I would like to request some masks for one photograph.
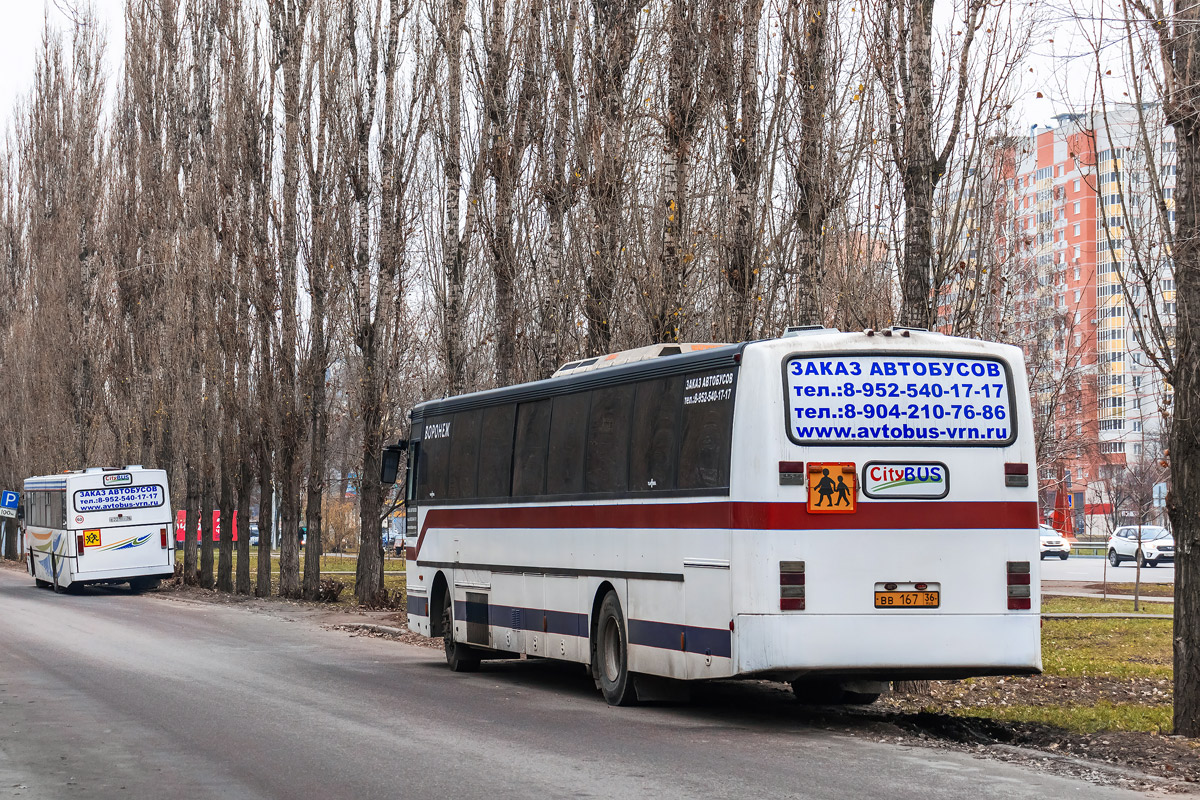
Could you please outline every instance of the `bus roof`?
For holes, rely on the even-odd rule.
[[[614,366],[594,370],[592,359],[568,363],[547,379],[418,403],[412,410],[411,417],[414,422],[437,415],[486,407],[508,402],[521,402],[646,379],[734,366],[740,363],[742,353],[747,347],[759,345],[802,346],[795,340],[808,340],[816,351],[833,351],[851,345],[874,347],[904,344],[917,350],[978,351],[998,347],[997,343],[951,336],[919,329],[896,327],[878,331],[847,332],[818,326],[789,327],[783,336],[725,345],[688,345],[697,349],[679,353],[663,352],[663,345],[657,345],[613,354]],[[653,349],[662,353],[656,356],[649,354]],[[629,355],[633,360],[615,358]]]

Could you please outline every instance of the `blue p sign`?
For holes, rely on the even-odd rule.
[[[0,495],[0,508],[15,509],[18,507],[18,493],[10,491],[3,491]]]

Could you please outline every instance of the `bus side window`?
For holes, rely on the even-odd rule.
[[[420,444],[420,440],[414,440],[409,442],[407,468],[405,482],[405,498],[406,504],[414,504],[417,500],[416,494],[417,490],[418,466]]]
[[[480,439],[478,477],[478,497],[483,498],[499,498],[511,496],[513,464],[513,440],[516,415],[516,404],[509,404],[484,409]]]
[[[546,493],[550,495],[582,493],[584,484],[583,473],[588,414],[591,397],[590,391],[560,396],[553,398],[547,466],[547,484]]]
[[[630,490],[636,492],[672,490],[676,488],[676,471],[678,452],[680,412],[684,383],[682,375],[637,383],[634,405],[633,428],[630,449]]]
[[[455,413],[452,423],[448,478],[447,498],[464,499],[474,499],[477,495],[477,482],[480,429],[483,413],[479,410]]]
[[[521,404],[518,408],[513,463],[513,497],[539,496],[545,494],[545,478],[551,411],[551,399]]]
[[[450,447],[451,439],[449,435],[430,437],[430,432],[445,424],[449,424],[451,429],[448,433],[452,433],[453,424],[450,416],[445,416],[425,420],[425,437],[422,441],[420,458],[418,462],[418,502],[424,502],[441,500],[447,496],[447,480],[450,457]]]
[[[678,484],[680,489],[725,488],[729,486],[730,455],[733,419],[733,384],[722,379],[732,378],[732,373],[727,370],[716,373],[687,375],[688,379],[703,387],[711,386],[716,388],[703,388],[685,393],[683,409],[682,439],[680,447]]]
[[[623,493],[629,490],[628,452],[635,386],[629,384],[594,390],[587,432],[587,461],[585,467],[585,491],[601,493]]]

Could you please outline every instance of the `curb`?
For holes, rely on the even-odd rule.
[[[402,635],[410,632],[409,631],[389,626],[370,623],[344,623],[335,626],[342,629],[358,629],[393,635]]]

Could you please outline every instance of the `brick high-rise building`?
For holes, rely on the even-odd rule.
[[[1175,300],[1169,253],[1169,227],[1173,221],[1174,135],[1156,107],[1121,106],[1091,115],[1059,116],[1054,127],[1034,127],[1029,135],[1003,142],[997,157],[998,187],[992,207],[981,212],[995,214],[996,250],[993,269],[1002,272],[1003,299],[997,300],[1001,337],[1025,348],[1039,427],[1039,466],[1046,515],[1054,491],[1070,491],[1076,528],[1105,533],[1116,523],[1161,520],[1161,497],[1163,436],[1169,416],[1170,392],[1154,365],[1153,354],[1173,346]],[[943,291],[944,298],[958,289],[952,286]]]

